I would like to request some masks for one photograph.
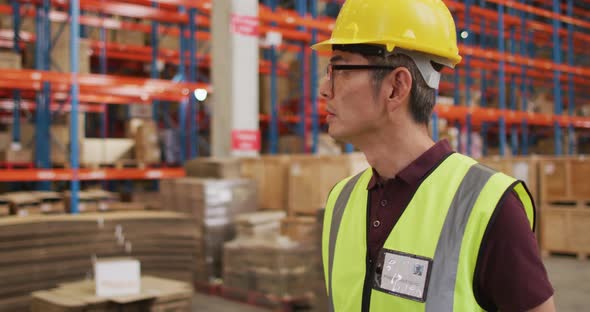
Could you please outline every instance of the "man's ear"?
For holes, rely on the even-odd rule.
[[[413,80],[411,74],[407,68],[403,67],[399,67],[394,70],[388,75],[386,80],[387,86],[387,94],[388,110],[391,111],[395,110],[401,106],[410,96]]]

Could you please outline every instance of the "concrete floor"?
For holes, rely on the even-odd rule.
[[[590,259],[582,261],[572,257],[554,256],[543,259],[549,275],[550,280],[555,290],[555,296],[557,311],[565,312],[590,311],[589,302],[590,304]]]
[[[550,280],[554,287],[557,311],[564,312],[569,312],[590,311],[589,303],[590,301],[590,259],[582,261],[577,259],[563,256],[551,256],[544,259]],[[212,297],[201,294],[196,294],[194,298],[193,311],[230,312],[264,312],[269,310],[254,307],[227,300],[217,297]]]
[[[193,312],[200,312],[267,312],[270,310],[267,310],[239,303],[234,301],[226,300],[220,297],[203,295],[205,294],[196,293],[193,299]]]

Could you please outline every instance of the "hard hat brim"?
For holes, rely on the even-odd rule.
[[[383,42],[371,40],[344,40],[337,38],[332,38],[327,40],[317,43],[311,46],[311,50],[312,49],[319,52],[328,52],[332,51],[332,46],[335,45],[362,44],[373,44],[382,45],[386,46],[387,50],[391,52],[397,46],[389,42]],[[449,60],[453,67],[457,64],[461,62],[462,58],[460,55],[455,54],[451,54],[443,55],[446,54],[442,51],[438,51],[435,55]],[[412,44],[407,44],[409,47],[405,49],[421,51],[420,47],[416,46],[412,46]]]

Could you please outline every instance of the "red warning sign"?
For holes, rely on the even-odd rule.
[[[232,149],[239,151],[260,151],[260,131],[256,130],[232,130]]]
[[[232,32],[243,35],[248,36],[258,36],[258,32],[259,22],[257,17],[253,16],[240,15],[236,14],[232,14],[231,23],[232,28]]]

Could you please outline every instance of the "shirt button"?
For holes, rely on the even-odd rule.
[[[387,200],[381,200],[381,202],[380,203],[382,207],[388,206],[386,205],[388,204]]]
[[[380,222],[379,220],[375,220],[373,223],[373,227],[377,228],[378,227],[380,226]]]

